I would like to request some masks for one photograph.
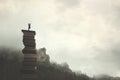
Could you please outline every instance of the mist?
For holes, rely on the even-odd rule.
[[[0,0],[0,22],[1,20],[0,27],[0,42],[1,40],[0,46],[3,47],[9,47],[16,48],[22,50],[23,46],[22,42],[22,38],[23,34],[22,35],[21,29],[27,29],[27,23],[31,23],[32,25],[32,30],[35,30],[37,34],[36,33],[36,38],[37,48],[46,47],[47,51],[51,58],[51,61],[55,61],[58,63],[67,62],[70,66],[71,69],[77,71],[81,71],[91,76],[99,74],[108,74],[114,76],[120,76],[120,67],[119,63],[120,49],[119,51],[120,43],[120,37],[119,39],[120,30],[119,26],[120,26],[119,22],[120,16],[119,17],[120,11],[120,1],[118,0],[112,1],[114,0],[106,0],[108,1],[102,0],[69,0],[33,0],[25,0],[27,1],[19,0]]]

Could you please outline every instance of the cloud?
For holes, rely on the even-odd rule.
[[[32,23],[32,30],[36,30],[37,34],[36,37],[37,47],[46,47],[47,49],[48,54],[51,56],[51,60],[54,60],[60,63],[66,61],[70,66],[73,70],[83,70],[81,71],[89,74],[89,75],[105,73],[108,74],[115,74],[119,72],[119,48],[120,40],[119,36],[120,32],[119,25],[119,15],[120,1],[118,0],[115,1],[111,0],[96,0],[55,0],[34,0],[36,1],[30,0],[23,1],[19,0],[0,0],[0,22],[1,20],[0,27],[1,25],[0,33],[1,31],[0,37],[1,37],[0,41],[1,41],[0,45],[14,47],[23,48],[22,43],[22,34],[20,30],[23,29],[27,29],[27,23]]]
[[[77,6],[80,4],[80,0],[55,0],[59,3],[60,3],[65,7],[69,8]]]

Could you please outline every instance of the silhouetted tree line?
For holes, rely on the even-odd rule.
[[[67,63],[59,64],[58,64],[54,62],[47,63],[43,62],[42,64],[42,62],[38,62],[38,80],[120,80],[120,78],[118,77],[105,76],[95,77],[91,78],[93,77],[88,77],[86,74],[74,72],[70,69],[68,64]],[[20,80],[21,74],[20,69],[21,71],[22,65],[23,55],[21,51],[19,50],[5,48],[1,48],[0,51],[0,80]]]

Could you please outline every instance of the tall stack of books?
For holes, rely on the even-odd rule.
[[[25,47],[24,48],[22,51],[24,55],[23,65],[22,70],[22,76],[23,80],[37,80],[37,58],[36,47],[35,38],[34,40],[35,35],[35,31],[23,30],[22,29],[23,35],[23,43]]]

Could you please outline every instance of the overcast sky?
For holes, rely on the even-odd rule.
[[[32,23],[32,30],[35,30],[37,34],[36,36],[37,48],[38,49],[42,47],[46,47],[47,49],[47,54],[49,54],[51,58],[51,61],[56,61],[54,62],[60,63],[67,62],[70,66],[71,69],[77,71],[81,71],[84,73],[86,73],[91,76],[93,75],[102,74],[107,74],[115,76],[120,76],[120,22],[120,0],[0,0],[0,46],[2,47],[6,46],[21,49],[24,47],[22,43],[22,35],[21,29],[27,29],[27,23]]]

